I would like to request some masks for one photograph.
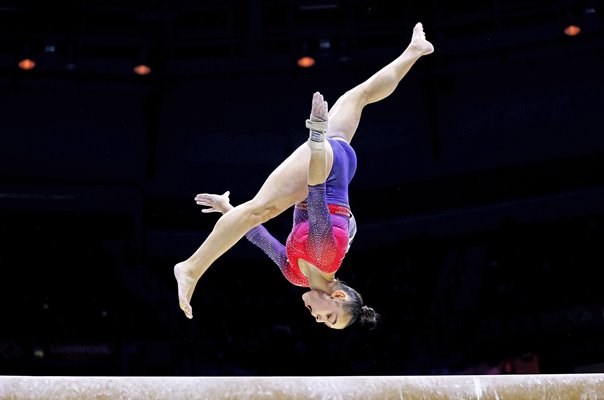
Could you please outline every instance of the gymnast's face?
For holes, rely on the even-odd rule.
[[[302,298],[305,305],[315,320],[319,323],[323,323],[329,327],[335,329],[343,329],[349,324],[351,317],[345,310],[343,306],[347,298],[346,293],[341,290],[337,290],[330,294],[325,292],[313,289],[303,294]]]

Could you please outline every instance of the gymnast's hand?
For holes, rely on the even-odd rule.
[[[201,210],[202,213],[220,212],[224,214],[234,208],[230,203],[229,196],[231,191],[227,191],[221,195],[213,194],[209,194],[205,193],[196,195],[195,200],[198,205],[209,207]]]

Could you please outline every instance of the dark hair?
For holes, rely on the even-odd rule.
[[[351,319],[347,327],[358,321],[362,326],[366,326],[370,329],[375,329],[380,319],[380,315],[372,308],[364,305],[361,295],[355,290],[341,281],[338,281],[338,289],[343,290],[348,295],[349,299],[344,303],[343,308],[351,315]]]

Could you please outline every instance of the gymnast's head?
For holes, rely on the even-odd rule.
[[[313,318],[319,323],[323,323],[327,326],[333,329],[343,329],[353,324],[358,321],[361,325],[366,326],[370,329],[374,329],[379,321],[379,315],[371,308],[364,305],[361,295],[357,291],[340,281],[335,280],[332,284],[332,292],[328,293],[320,290],[312,289],[303,294],[302,298],[306,307],[310,312]]]

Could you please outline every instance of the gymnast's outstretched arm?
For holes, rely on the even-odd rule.
[[[307,142],[311,152],[307,177],[309,192],[307,199],[309,230],[307,248],[314,261],[321,265],[332,263],[335,256],[336,240],[326,198],[326,181],[331,168],[327,169],[327,154],[331,149],[326,140],[327,127],[329,123],[328,104],[320,93],[316,92],[313,96],[311,115],[309,122],[310,136]]]

